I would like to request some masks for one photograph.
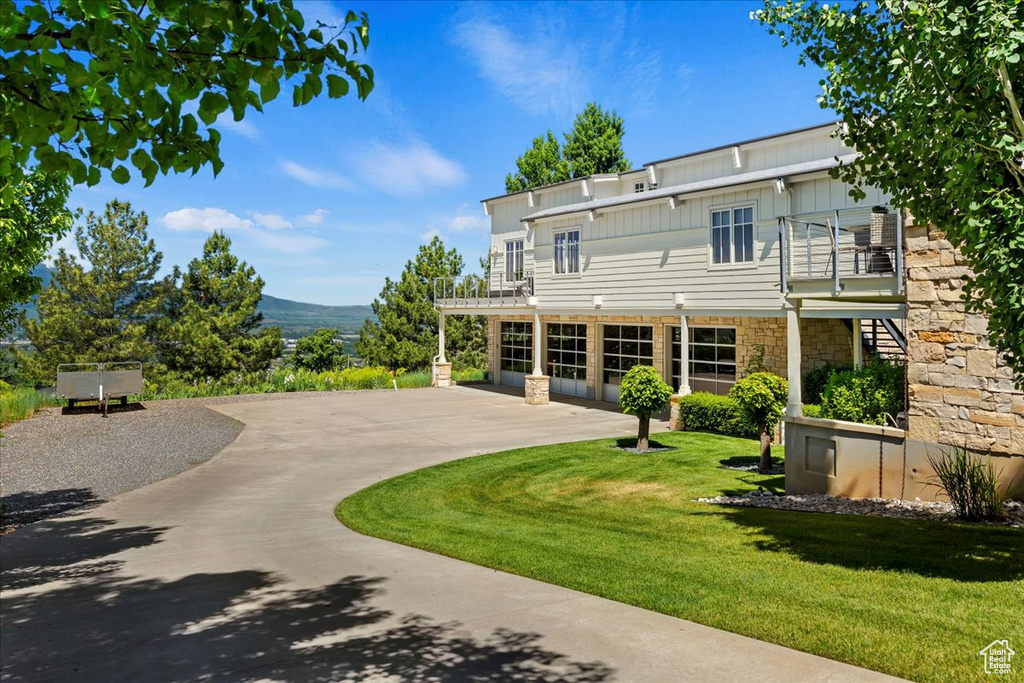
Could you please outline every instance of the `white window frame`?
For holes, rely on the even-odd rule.
[[[645,190],[645,184],[644,180],[639,182],[634,182],[634,193],[643,193]]]
[[[559,277],[579,277],[582,270],[582,259],[581,254],[582,232],[581,225],[567,228],[555,230],[552,235],[552,274]],[[571,259],[572,255],[568,238],[572,233],[576,234],[575,254],[574,263]],[[565,242],[560,251],[559,242],[560,237],[564,238]]]
[[[505,282],[517,282],[523,280],[525,276],[525,240],[521,238],[505,240]]]
[[[736,327],[732,325],[688,325],[688,358],[689,362],[688,385],[691,391],[707,391],[707,389],[694,387],[697,382],[714,383],[716,395],[724,395],[739,377],[738,359],[739,347],[739,338]],[[676,353],[676,345],[683,343],[674,341],[676,334],[681,334],[681,329],[678,325],[669,326],[667,337],[667,345],[669,349],[669,362],[668,371],[675,388],[679,387],[681,375],[676,370],[677,363],[681,363],[680,354]],[[716,369],[716,379],[698,378],[694,368],[696,364],[714,365]],[[715,348],[716,356],[715,360],[699,360],[695,359],[697,346],[708,348]],[[714,329],[715,342],[701,342],[693,340],[697,329],[707,330]],[[727,366],[733,367],[733,380],[721,379],[717,373],[719,368]],[[733,339],[732,343],[718,341],[719,330],[728,330],[732,332]],[[732,348],[733,360],[719,359],[718,348]]]
[[[756,201],[743,203],[714,206],[709,208],[708,239],[708,270],[725,269],[756,269],[758,265],[758,209]],[[735,211],[751,210],[751,219],[749,223],[752,235],[751,254],[751,260],[736,261],[735,222]],[[728,253],[729,260],[715,263],[715,231],[727,227],[729,240]],[[724,213],[728,215],[729,221],[728,225],[715,226],[715,214]],[[743,225],[749,224],[744,220]]]

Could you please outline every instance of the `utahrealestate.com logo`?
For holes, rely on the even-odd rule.
[[[978,653],[985,658],[984,670],[986,674],[1011,674],[1011,666],[1010,659],[1016,653],[1010,648],[1007,640],[996,640]]]

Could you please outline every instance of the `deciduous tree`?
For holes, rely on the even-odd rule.
[[[821,107],[837,111],[845,124],[839,134],[863,155],[857,162],[840,168],[835,175],[853,184],[866,183],[893,195],[895,204],[909,209],[917,220],[932,223],[945,231],[948,239],[960,248],[974,275],[966,277],[967,309],[988,315],[992,342],[1015,371],[1018,385],[1024,387],[1024,119],[1020,105],[1024,80],[1024,5],[1014,0],[939,0],[862,2],[845,9],[836,4],[770,1],[754,16],[785,43],[801,46],[800,63],[810,62],[823,69]]]
[[[545,136],[534,138],[532,147],[516,160],[517,172],[506,176],[506,191],[510,193],[517,192],[574,178],[586,177],[595,174],[627,171],[631,167],[622,150],[624,127],[622,120],[614,111],[606,112],[595,103],[588,103],[583,111],[576,116],[572,130],[565,134],[565,144],[561,147],[550,129]]]
[[[53,244],[71,229],[76,214],[65,207],[71,185],[65,175],[35,171],[24,177],[13,189],[10,202],[0,203],[0,336],[10,333],[17,321],[17,304],[26,302],[40,290],[40,279],[31,274],[31,270],[42,261]]]
[[[622,378],[619,395],[620,405],[625,413],[637,416],[639,421],[636,449],[644,452],[649,449],[650,416],[664,409],[670,400],[673,392],[654,367],[645,365],[635,365]]]
[[[117,183],[128,182],[132,165],[149,184],[158,173],[196,171],[209,163],[216,174],[222,166],[216,120],[224,114],[239,122],[251,108],[258,111],[278,96],[282,83],[292,82],[292,104],[305,105],[326,88],[329,98],[343,97],[353,84],[360,100],[373,88],[373,71],[352,58],[369,44],[368,16],[349,12],[341,25],[306,28],[304,17],[291,0],[148,2],[144,0],[0,0],[0,74],[0,130],[4,144],[0,162],[0,201],[9,202],[32,162],[42,171],[69,174],[75,183],[97,184],[106,169]]]
[[[312,334],[298,340],[291,361],[295,367],[316,372],[322,372],[339,369],[345,364],[346,358],[343,349],[342,344],[335,341],[339,330],[322,328],[317,330]]]
[[[38,303],[38,320],[26,320],[26,333],[37,351],[26,359],[31,373],[38,381],[52,381],[58,363],[80,362],[149,361],[155,356],[150,324],[161,303],[156,278],[163,257],[147,234],[148,219],[145,213],[133,211],[129,203],[115,200],[108,203],[102,216],[89,212],[84,226],[76,228],[75,239],[80,258],[62,249],[58,253],[50,286],[40,293]]]
[[[366,320],[356,343],[356,351],[369,364],[383,366],[393,370],[400,368],[417,369],[428,367],[437,351],[439,315],[433,301],[435,278],[455,278],[462,274],[463,259],[455,249],[446,249],[440,238],[434,237],[429,244],[421,246],[415,259],[408,261],[398,281],[386,277],[384,288],[372,305],[377,321]],[[460,356],[472,353],[478,359],[486,350],[486,329],[481,316],[448,316],[446,320],[446,355],[455,364],[461,364]]]
[[[182,305],[180,317],[169,327],[166,363],[171,370],[191,379],[220,378],[235,372],[248,372],[266,369],[284,350],[279,328],[269,327],[257,333],[263,315],[257,311],[264,283],[252,267],[230,252],[231,241],[225,234],[214,232],[204,244],[202,257],[191,261],[183,277],[181,292]]]
[[[765,372],[757,372],[746,376],[737,381],[729,391],[729,396],[737,402],[746,419],[758,429],[760,436],[760,459],[759,468],[761,472],[768,472],[771,468],[771,441],[775,428],[782,416],[788,396],[788,385],[787,381],[773,374]]]
[[[505,183],[507,193],[513,193],[570,179],[569,166],[563,158],[560,146],[550,129],[545,136],[536,137],[533,141],[533,146],[517,159],[516,164],[517,170],[516,174],[508,174]]]

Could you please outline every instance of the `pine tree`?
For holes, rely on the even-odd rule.
[[[37,320],[26,321],[26,332],[37,352],[25,360],[30,374],[38,381],[52,381],[57,364],[78,362],[151,361],[156,350],[152,339],[152,324],[160,303],[160,291],[155,280],[163,256],[147,233],[148,218],[144,212],[134,213],[129,203],[114,200],[108,203],[103,214],[88,213],[85,226],[76,227],[75,240],[81,260],[61,249],[55,263],[55,270],[50,286],[39,294]]]
[[[566,134],[563,149],[564,158],[572,178],[584,177],[599,173],[625,172],[631,169],[622,149],[622,138],[624,134],[623,120],[613,111],[605,112],[595,103],[588,103],[583,112],[576,116],[572,131]]]
[[[262,321],[262,314],[257,311],[264,282],[246,262],[241,262],[230,251],[231,241],[225,234],[215,232],[204,244],[202,257],[191,261],[182,281],[180,313],[167,330],[166,363],[170,369],[190,379],[219,378],[235,372],[248,372],[266,369],[284,350],[278,327],[271,327],[254,334]]]
[[[393,369],[418,369],[428,367],[437,351],[439,316],[433,302],[434,279],[459,277],[463,268],[463,259],[455,249],[446,250],[440,238],[434,237],[430,243],[421,246],[415,260],[408,261],[398,281],[386,277],[384,289],[372,305],[377,321],[365,321],[356,345],[357,353],[371,365],[378,365]],[[481,316],[449,316],[446,321],[447,356],[460,366],[460,356],[470,364],[475,364],[486,350],[486,329]]]

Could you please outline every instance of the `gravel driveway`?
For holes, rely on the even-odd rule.
[[[304,394],[274,394],[154,401],[130,405],[126,409],[112,405],[109,418],[104,419],[94,407],[62,412],[59,408],[45,409],[31,419],[6,427],[0,440],[0,500],[7,508],[0,521],[0,536],[22,525],[84,506],[95,505],[110,497],[168,478],[208,460],[236,438],[243,424],[204,406],[316,395],[312,392]]]

